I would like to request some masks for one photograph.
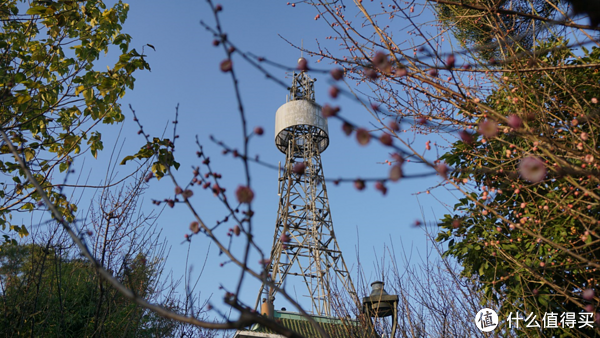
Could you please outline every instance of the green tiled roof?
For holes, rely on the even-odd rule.
[[[313,316],[312,318],[323,328],[325,332],[329,334],[331,338],[363,338],[376,337],[373,334],[369,335],[369,329],[361,325],[357,320],[333,318],[329,317]],[[285,327],[294,331],[299,334],[308,338],[318,338],[322,337],[309,321],[301,315],[296,313],[284,312],[275,311],[274,316],[275,321]],[[276,334],[275,332],[256,323],[249,331],[260,333]]]

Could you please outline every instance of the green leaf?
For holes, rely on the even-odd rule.
[[[23,151],[23,152],[25,156],[25,160],[28,162],[32,160],[33,159],[35,155],[35,151],[30,148],[28,148]]]
[[[48,8],[47,7],[39,6],[33,6],[26,11],[26,14],[31,15],[38,15],[45,14]]]
[[[126,156],[120,163],[120,165],[124,165],[129,161],[135,158],[135,156],[129,155],[130,156]]]
[[[154,174],[159,181],[164,175],[164,172],[165,174],[167,168],[161,163],[159,162],[157,162],[152,165],[151,169]]]
[[[67,170],[69,166],[68,163],[64,162],[63,162],[59,164],[59,171],[62,172],[66,171]]]

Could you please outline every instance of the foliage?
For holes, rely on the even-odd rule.
[[[66,249],[58,247],[46,247],[34,244],[28,245],[8,245],[0,254],[0,278],[3,286],[1,298],[3,316],[0,320],[0,329],[6,337],[17,336],[54,336],[77,337],[97,336],[104,337],[129,337],[168,336],[175,326],[151,312],[140,308],[130,302],[112,288],[108,288],[86,261],[66,257]],[[152,281],[156,272],[156,263],[148,261],[144,255],[138,254],[127,265],[123,265],[121,271],[115,271],[116,276],[138,294],[145,297],[156,291],[151,289]]]
[[[446,255],[456,257],[463,266],[465,276],[478,278],[489,297],[502,304],[502,313],[515,312],[540,314],[587,311],[598,302],[591,291],[584,295],[585,290],[597,290],[600,274],[597,270],[600,205],[598,178],[598,139],[599,125],[597,99],[600,95],[600,76],[597,69],[583,66],[600,62],[600,49],[595,47],[583,57],[578,57],[563,42],[549,43],[539,47],[552,50],[537,60],[537,65],[551,69],[525,73],[515,72],[507,73],[497,90],[487,98],[485,112],[490,120],[496,120],[500,125],[496,137],[480,137],[471,145],[459,140],[442,159],[457,169],[450,175],[458,184],[475,187],[474,191],[462,198],[454,207],[456,215],[445,215],[438,241],[449,241]],[[532,156],[541,159],[546,174],[539,183],[527,181],[521,163]],[[510,115],[523,122],[522,127],[510,126]],[[565,329],[563,335],[573,334],[574,329]],[[513,65],[516,69],[524,67],[523,63]],[[593,329],[582,331],[593,336]],[[482,113],[477,119],[485,120]]]
[[[542,36],[559,27],[550,25],[526,15],[531,15],[543,18],[551,18],[559,11],[559,1],[537,0],[500,1],[482,0],[469,0],[467,1],[460,1],[437,2],[436,7],[438,18],[446,29],[450,30],[462,47],[477,51],[480,56],[475,58],[484,62],[493,58],[500,60],[513,56],[514,51],[518,49],[529,50],[535,45],[535,41]],[[525,15],[516,15],[506,14],[517,12],[525,14]],[[447,3],[457,3],[457,5],[451,5]]]
[[[0,34],[0,125],[20,151],[36,178],[43,187],[53,203],[69,221],[73,220],[72,213],[78,208],[67,201],[57,188],[55,181],[57,172],[66,172],[74,158],[89,150],[94,157],[103,149],[102,136],[95,128],[99,123],[112,124],[121,122],[124,118],[118,101],[134,84],[133,72],[149,68],[142,55],[128,46],[132,37],[120,31],[128,13],[128,5],[119,1],[111,9],[99,0],[79,1],[35,1],[31,2],[11,0],[0,3],[0,20],[2,27]],[[1,183],[0,196],[0,226],[16,232],[22,237],[29,233],[24,225],[14,224],[11,220],[13,212],[34,210],[41,198],[34,190],[17,164],[12,160],[7,145],[1,145],[0,152],[3,156],[0,165],[0,171],[7,179]],[[108,53],[110,46],[117,46],[120,52],[114,65],[103,72],[97,64],[102,54]],[[5,241],[11,240],[10,236],[4,235]]]
[[[441,22],[433,32],[417,21],[427,7],[417,3],[383,3],[379,6],[365,2],[356,2],[357,14],[339,2],[313,2],[341,42],[339,53],[324,47],[312,52],[335,63],[347,82],[366,83],[370,88],[335,90],[336,94],[357,98],[380,124],[381,129],[369,134],[396,151],[386,162],[397,168],[416,163],[435,170],[443,179],[439,186],[461,193],[453,214],[446,215],[442,221],[438,239],[448,245],[447,258],[456,258],[462,264],[464,277],[473,278],[489,299],[500,306],[502,329],[508,330],[507,314],[517,311],[522,315],[534,313],[540,321],[544,313],[595,313],[597,303],[599,223],[598,120],[600,50],[595,47],[588,51],[583,45],[594,42],[586,29],[596,30],[590,9],[591,26],[553,21],[563,7],[539,8],[535,6],[553,6],[552,1],[462,1],[450,6],[449,1],[435,0]],[[598,325],[591,328],[515,331],[521,335],[597,335]],[[407,41],[398,40],[396,18],[410,22]],[[330,117],[341,119],[348,134],[361,129],[342,114]],[[474,49],[452,51],[455,40],[448,41],[441,31],[456,37],[461,47]],[[399,178],[397,172],[377,183],[380,187]],[[436,152],[432,152],[431,139],[422,148],[417,144],[425,137],[433,137]],[[533,15],[538,15],[543,25],[536,27]],[[498,48],[479,52],[478,48],[486,45]],[[445,143],[444,138],[459,139]],[[349,17],[363,25],[350,22]]]

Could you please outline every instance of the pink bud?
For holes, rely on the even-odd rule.
[[[395,121],[391,121],[388,125],[391,130],[396,131],[396,132],[400,130],[400,125]]]
[[[386,133],[383,133],[380,137],[380,139],[379,139],[381,143],[387,146],[391,146],[393,144],[393,140],[390,134]]]
[[[359,144],[363,146],[367,145],[369,143],[371,136],[369,132],[366,129],[362,128],[358,128],[356,132],[356,137]]]
[[[342,129],[346,136],[350,136],[351,135],[353,130],[353,126],[350,124],[346,122],[344,122],[342,126]]]
[[[375,189],[381,191],[383,195],[386,195],[387,191],[387,189],[383,183],[383,182],[378,181],[375,185]]]
[[[390,169],[389,178],[391,181],[395,182],[399,180],[402,176],[402,169],[401,165],[397,164],[396,164]]]
[[[398,77],[403,77],[407,75],[408,73],[406,69],[407,68],[399,68],[398,70],[397,68],[394,75]]]
[[[329,90],[329,94],[333,99],[337,98],[339,93],[339,89],[335,86],[331,86]]]
[[[447,179],[447,174],[449,170],[449,169],[445,163],[438,163],[435,168],[439,175],[441,176],[445,179]]]
[[[192,233],[197,234],[200,230],[199,223],[196,221],[194,221],[190,223],[190,231],[192,231]]]
[[[360,191],[364,189],[365,189],[365,182],[363,180],[359,179],[358,179],[354,181],[354,185],[356,189]]]
[[[595,292],[592,288],[584,290],[582,294],[582,298],[589,301],[593,300],[594,296],[595,296]]]
[[[522,122],[521,118],[513,114],[508,117],[508,125],[512,128],[516,130],[522,127]]]
[[[305,163],[303,162],[298,162],[294,165],[293,170],[293,172],[300,175],[304,174],[306,167]]]
[[[229,59],[225,59],[227,60],[223,60],[220,65],[220,70],[223,72],[228,72],[232,70],[232,61]]]
[[[262,127],[258,126],[254,128],[254,133],[259,136],[264,134],[264,129]]]
[[[519,171],[521,175],[524,179],[533,183],[537,183],[542,181],[546,176],[546,168],[544,162],[537,157],[533,156],[529,156],[522,159],[519,165]],[[517,193],[518,188],[515,192]]]
[[[400,164],[404,163],[404,159],[400,154],[396,153],[395,153],[391,155],[393,160],[399,164]]]
[[[447,57],[446,62],[446,67],[449,69],[454,67],[456,59],[455,58],[454,54],[451,54]]]
[[[192,197],[193,195],[193,191],[189,189],[184,190],[181,194],[184,199],[188,199]]]
[[[322,109],[322,116],[326,118],[333,117],[331,116],[336,116],[340,109],[339,107],[332,107],[328,104],[325,104]]]
[[[337,81],[341,80],[343,78],[344,74],[344,70],[340,68],[335,68],[337,69],[332,69],[330,73],[333,79]]]
[[[254,197],[254,193],[253,192],[249,187],[243,186],[239,186],[237,190],[236,191],[236,196],[239,202],[242,203],[247,203],[247,204],[251,203]]]
[[[459,135],[464,144],[470,145],[473,143],[473,139],[472,135],[468,132],[464,130],[463,130],[459,132]]]
[[[491,138],[496,136],[498,132],[498,126],[496,122],[492,120],[483,120],[479,125],[478,132],[482,135],[487,138]]]
[[[461,225],[461,221],[458,219],[454,219],[452,223],[452,227],[455,229],[459,228]]]
[[[378,78],[379,74],[374,69],[370,68],[365,68],[363,71],[364,76],[372,80],[376,80]]]

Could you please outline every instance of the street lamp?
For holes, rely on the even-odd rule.
[[[383,289],[384,283],[381,281],[376,281],[371,284],[372,291],[369,297],[364,297],[362,303],[362,311],[367,317],[384,318],[382,317],[392,316],[392,330],[391,337],[394,338],[397,326],[397,309],[399,296],[395,295],[390,295]]]

